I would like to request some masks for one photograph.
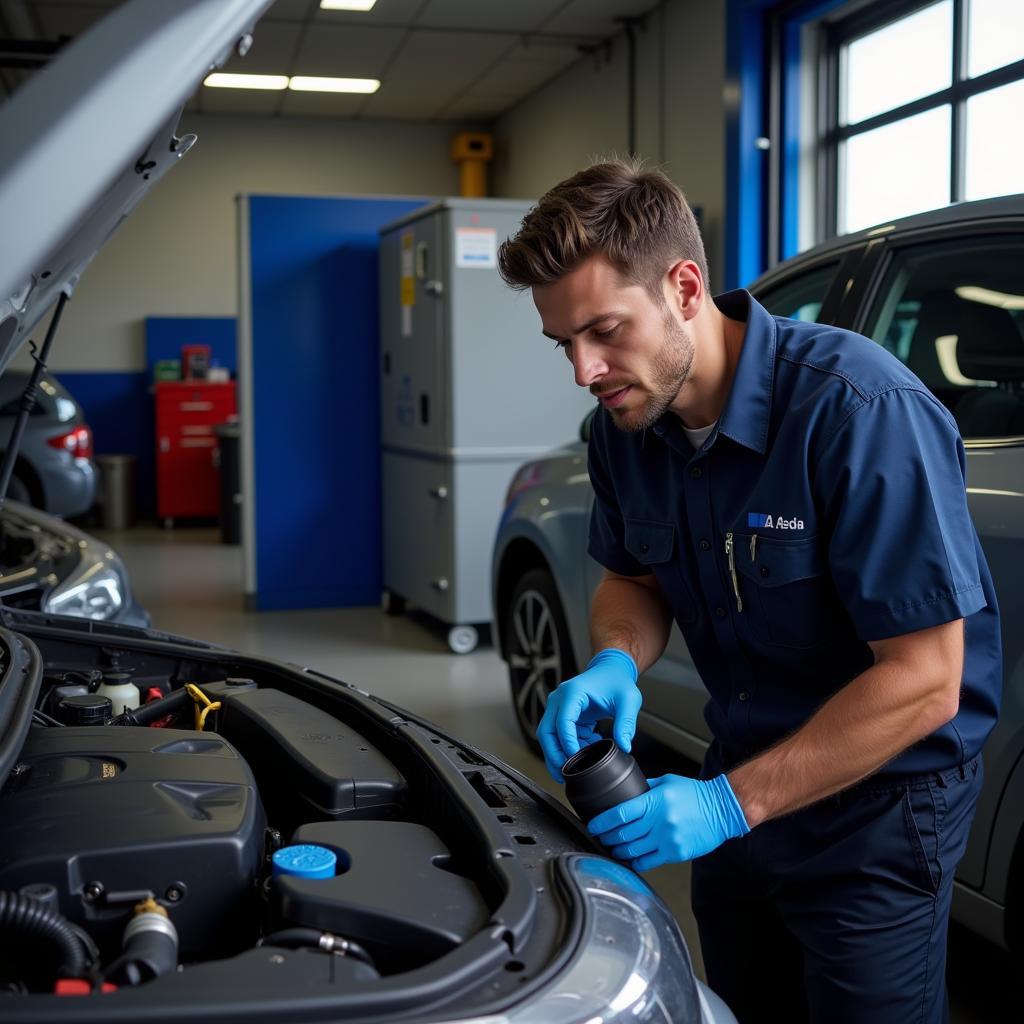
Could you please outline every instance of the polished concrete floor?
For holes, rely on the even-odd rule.
[[[460,657],[449,652],[441,629],[419,616],[388,617],[375,608],[259,613],[243,611],[241,549],[220,544],[216,530],[187,528],[172,530],[144,527],[122,533],[98,531],[125,559],[138,598],[150,612],[156,628],[315,668],[402,705],[498,756],[560,797],[562,791],[547,775],[542,764],[522,744],[508,698],[506,668],[489,646]],[[1016,966],[1006,954],[956,927],[951,934],[948,975],[954,1024],[1024,1019],[1024,1000]],[[681,924],[699,975],[704,976],[695,924],[688,905],[689,871],[686,865],[671,865],[644,876],[666,901]],[[664,763],[644,766],[652,776],[673,767]],[[766,1021],[774,1018],[766,1006]]]

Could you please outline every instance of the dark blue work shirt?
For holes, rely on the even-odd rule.
[[[959,711],[954,719],[885,766],[886,775],[918,773],[956,766],[977,753],[998,716],[1002,673],[998,611],[991,577],[967,508],[964,448],[952,416],[905,366],[872,341],[842,329],[774,317],[742,289],[713,300],[727,317],[747,323],[741,355],[725,408],[707,441],[695,452],[674,413],[668,412],[647,432],[621,432],[603,409],[594,418],[588,465],[596,497],[588,551],[600,564],[624,576],[655,574],[710,696],[704,715],[729,764],[752,755],[797,729],[834,693],[874,663],[868,643],[965,617],[965,658]]]

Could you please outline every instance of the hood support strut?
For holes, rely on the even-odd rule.
[[[67,291],[61,291],[41,350],[38,355],[34,343],[30,343],[35,365],[23,393],[20,406],[0,468],[0,512],[3,511],[8,487],[27,422],[36,402],[37,387],[42,376],[45,372],[49,352],[69,296]],[[2,523],[0,523],[0,537],[2,537]]]

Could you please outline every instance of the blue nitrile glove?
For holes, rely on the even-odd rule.
[[[610,848],[609,853],[618,859],[629,862],[634,871],[644,871],[671,862],[687,861],[710,852],[728,840],[747,834],[750,828],[726,776],[722,774],[705,782],[672,774],[649,780],[650,791],[599,814],[588,825],[588,830]]]
[[[626,752],[630,750],[643,697],[635,683],[638,677],[637,665],[629,654],[617,648],[607,648],[594,656],[582,673],[562,683],[549,697],[537,734],[549,772],[556,781],[562,782],[561,766],[581,748],[602,739],[593,727],[601,719],[614,718],[613,737],[617,745]]]

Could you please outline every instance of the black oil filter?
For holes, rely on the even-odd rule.
[[[612,739],[605,739],[583,748],[562,766],[566,797],[582,821],[587,822],[603,811],[648,791],[648,783],[635,759],[620,749]]]

